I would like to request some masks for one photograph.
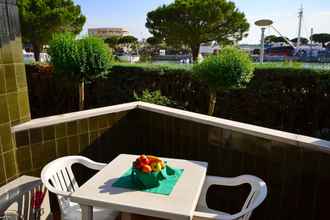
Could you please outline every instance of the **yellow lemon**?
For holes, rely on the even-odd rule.
[[[155,162],[151,164],[152,171],[157,172],[161,171],[162,167],[161,163],[157,162]]]

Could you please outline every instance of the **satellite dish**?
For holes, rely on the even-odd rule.
[[[273,24],[273,21],[268,19],[262,19],[255,22],[256,27],[257,26],[264,27],[269,26]]]

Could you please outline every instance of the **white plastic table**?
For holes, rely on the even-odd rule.
[[[75,192],[71,196],[71,201],[79,203],[82,209],[82,220],[93,220],[93,206],[114,209],[123,212],[167,219],[186,220],[192,219],[192,216],[197,204],[205,178],[208,164],[204,162],[175,159],[163,158],[172,167],[184,169],[184,172],[176,184],[172,192],[169,196],[121,188],[112,187],[112,184],[128,170],[132,166],[132,162],[139,156],[133,155],[121,154],[100,171]]]

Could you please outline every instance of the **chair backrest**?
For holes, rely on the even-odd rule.
[[[37,219],[35,216],[35,211],[33,205],[33,199],[37,192],[41,192],[44,196],[46,193],[46,189],[39,178],[32,177],[26,176],[22,176],[9,183],[1,188],[0,189],[0,218],[8,214],[8,213],[17,217],[16,219],[29,220],[33,220]],[[10,210],[14,204],[15,206],[14,210]],[[10,213],[14,211],[16,213]]]
[[[106,165],[101,163],[97,163],[85,157],[81,156],[67,156],[55,160],[46,165],[42,170],[41,175],[41,179],[49,191],[56,194],[58,198],[60,206],[62,213],[68,205],[69,200],[68,197],[72,192],[76,191],[79,187],[75,177],[72,171],[72,164],[80,164],[92,169],[99,170],[101,169]]]
[[[245,184],[250,184],[251,188],[250,192],[240,212],[233,215],[231,215],[230,219],[247,220],[249,219],[251,215],[253,210],[257,207],[263,202],[267,195],[267,187],[264,181],[259,178],[255,176],[247,175],[241,175],[241,176],[230,178],[210,176],[207,176],[200,196],[199,205],[203,207],[207,208],[206,195],[208,190],[210,186],[214,185],[231,186],[237,186]]]

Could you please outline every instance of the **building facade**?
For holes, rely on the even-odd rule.
[[[88,31],[89,36],[94,36],[99,37],[105,39],[109,37],[116,36],[123,36],[128,35],[128,31],[122,28],[89,28]]]

